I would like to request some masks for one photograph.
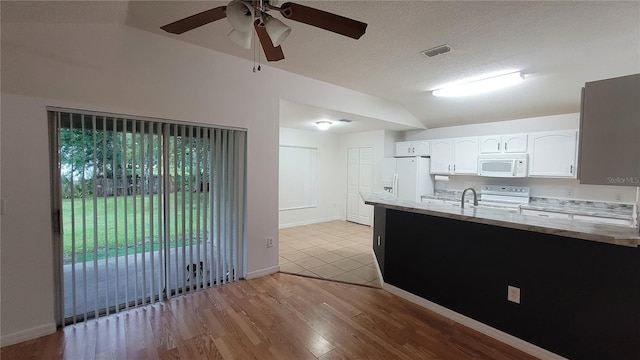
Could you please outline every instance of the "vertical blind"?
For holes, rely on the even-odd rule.
[[[55,236],[59,267],[60,323],[68,324],[155,302],[181,294],[237,280],[244,275],[246,130],[217,128],[123,116],[53,108],[48,108],[52,127],[52,146],[57,156],[54,177],[54,209],[59,216],[60,225]]]

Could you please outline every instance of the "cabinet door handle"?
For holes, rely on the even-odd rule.
[[[452,170],[451,169],[451,165],[448,165],[448,171]]]
[[[507,143],[505,143],[504,150],[505,151],[507,151]]]
[[[573,165],[571,165],[570,168],[570,173],[573,174]]]
[[[498,151],[500,151],[500,147],[501,143],[499,141],[498,146]]]
[[[454,173],[456,169],[456,165],[454,163]]]
[[[538,216],[545,217],[549,217],[549,215],[545,214],[538,214]]]

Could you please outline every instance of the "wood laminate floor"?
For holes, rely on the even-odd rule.
[[[377,288],[280,273],[251,280],[244,280],[172,299],[156,304],[65,327],[54,334],[0,349],[0,359],[261,359],[478,359],[533,359],[531,356]]]
[[[279,233],[279,259],[280,271],[283,272],[356,284],[381,287],[380,280],[374,262],[372,247],[372,227],[345,221],[330,221],[321,223],[281,229]]]

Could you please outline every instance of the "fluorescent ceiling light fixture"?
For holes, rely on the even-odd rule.
[[[473,81],[460,83],[438,89],[432,92],[433,95],[439,97],[452,97],[472,95],[488,92],[513,85],[524,81],[524,75],[522,71],[518,71],[501,75],[495,76]]]
[[[330,121],[318,121],[315,123],[319,130],[323,130],[323,131],[328,129],[332,124]]]

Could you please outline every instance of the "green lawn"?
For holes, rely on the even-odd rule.
[[[63,230],[63,254],[66,262],[72,261],[72,254],[75,253],[75,261],[91,260],[96,256],[103,259],[108,250],[109,256],[128,253],[141,252],[144,246],[145,251],[149,251],[152,241],[156,250],[159,238],[158,229],[163,229],[158,223],[158,209],[162,210],[162,206],[156,193],[152,201],[149,195],[107,197],[87,198],[83,202],[82,198],[70,199],[64,199],[62,206]],[[204,238],[204,223],[210,214],[204,214],[205,203],[209,194],[195,194],[188,193],[184,194],[186,202],[184,213],[180,204],[177,213],[174,213],[175,194],[170,194],[169,204],[171,208],[170,229],[171,247],[176,246],[176,232],[181,236],[185,232],[187,245],[190,238],[197,239],[198,229],[197,204],[199,196],[200,200],[200,238]],[[178,193],[178,204],[182,203],[182,193]],[[87,256],[83,259],[83,252],[85,242]],[[88,214],[87,218],[83,220],[83,213]],[[182,239],[178,240],[177,245],[182,245]],[[175,222],[176,217],[179,225],[176,229]],[[182,225],[183,217],[185,222],[184,232]],[[153,239],[150,233],[153,223]],[[143,205],[146,216],[142,217],[143,211]],[[97,210],[94,218],[94,205]]]

